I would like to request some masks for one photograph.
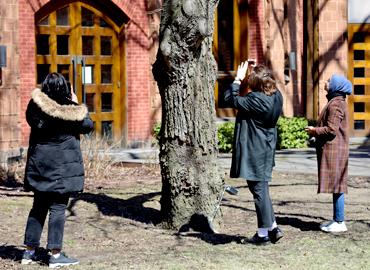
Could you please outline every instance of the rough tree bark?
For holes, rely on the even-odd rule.
[[[195,217],[204,217],[198,220],[212,219],[213,213],[223,186],[223,179],[217,164],[217,131],[215,121],[214,86],[216,81],[217,67],[212,51],[212,38],[214,26],[214,13],[219,0],[165,0],[163,6],[161,20],[159,42],[159,48],[156,61],[153,67],[153,73],[158,84],[162,102],[162,125],[160,135],[160,162],[162,177],[162,186],[161,209],[164,225],[178,229],[191,221]]]

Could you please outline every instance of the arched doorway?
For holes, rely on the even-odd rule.
[[[43,16],[36,20],[36,78],[38,86],[49,72],[58,72],[64,75],[74,88],[80,101],[86,104],[93,119],[97,136],[103,136],[110,140],[119,140],[122,135],[122,124],[124,112],[123,108],[124,90],[123,76],[121,59],[123,54],[123,48],[118,39],[119,28],[110,18],[94,7],[82,2],[72,2],[53,9],[49,6]]]

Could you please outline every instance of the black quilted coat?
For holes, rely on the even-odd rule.
[[[39,89],[35,89],[32,93],[32,98],[27,106],[26,117],[27,121],[31,128],[25,175],[25,189],[30,191],[53,192],[61,194],[79,192],[83,191],[84,181],[84,169],[82,156],[80,146],[80,134],[85,134],[91,132],[93,128],[93,121],[89,118],[87,109],[85,105],[79,105],[71,101],[65,105],[61,105],[50,98]]]

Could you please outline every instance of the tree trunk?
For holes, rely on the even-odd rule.
[[[212,220],[214,211],[223,187],[223,179],[217,165],[217,131],[215,121],[214,86],[216,81],[217,67],[212,51],[212,40],[214,25],[214,13],[219,0],[168,0],[164,1],[160,27],[159,48],[156,61],[153,67],[153,73],[158,84],[162,102],[162,125],[160,135],[160,162],[162,177],[161,211],[163,216],[163,222],[167,227],[179,229],[195,217],[203,217],[199,220]]]

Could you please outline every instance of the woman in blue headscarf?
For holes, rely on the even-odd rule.
[[[305,129],[310,135],[316,139],[316,149],[318,165],[318,177],[319,181],[318,188],[318,193],[333,193],[333,220],[320,226],[321,230],[327,232],[346,232],[347,228],[344,221],[344,193],[347,193],[348,164],[349,148],[349,128],[348,124],[349,120],[346,97],[352,93],[352,84],[342,75],[334,74],[326,83],[324,89],[328,92],[327,96],[328,102],[320,114],[316,127],[309,126]]]

